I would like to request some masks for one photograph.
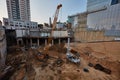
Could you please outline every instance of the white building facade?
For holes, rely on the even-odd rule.
[[[12,29],[21,28],[38,28],[38,23],[37,22],[27,21],[15,21],[7,18],[3,18],[3,23],[5,27],[6,25],[7,30],[8,29],[14,28]]]

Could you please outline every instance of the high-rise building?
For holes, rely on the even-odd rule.
[[[93,11],[98,10],[104,8],[109,5],[110,5],[111,1],[112,0],[87,0],[87,11]]]
[[[87,5],[87,13],[88,11],[87,20],[87,25],[89,28],[100,29],[105,29],[109,30],[112,29],[116,30],[120,30],[120,0],[88,0]]]
[[[120,0],[87,0],[87,11],[93,11],[106,8],[108,6],[120,3]]]
[[[7,5],[8,15],[9,19],[13,20],[17,20],[28,21],[30,20],[30,1],[28,0],[6,0]]]

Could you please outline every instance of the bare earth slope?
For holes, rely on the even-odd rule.
[[[10,80],[120,80],[120,42],[99,42],[97,43],[72,43],[70,44],[71,48],[72,49],[76,51],[80,54],[80,61],[81,59],[80,65],[72,63],[66,59],[66,48],[61,45],[55,45],[50,48],[47,52],[43,50],[43,48],[38,49],[38,51],[42,51],[42,53],[48,53],[50,57],[49,57],[47,61],[43,60],[43,62],[36,58],[36,54],[38,53],[36,49],[30,49],[27,51],[22,50],[19,52],[15,51],[7,56],[7,65],[11,65],[15,69],[13,74],[14,75],[10,76]],[[59,62],[59,57],[62,61],[63,62]],[[9,76],[8,74],[7,76]]]

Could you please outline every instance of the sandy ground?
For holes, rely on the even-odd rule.
[[[120,57],[120,42],[102,42],[98,43],[72,43],[70,44],[72,49],[76,50],[80,55],[80,61],[81,59],[80,65],[72,63],[66,59],[66,51],[67,50],[63,49],[63,45],[59,46],[54,46],[48,51],[47,52],[51,57],[46,61],[40,61],[36,58],[35,54],[38,52],[36,50],[30,49],[26,52],[21,52],[20,57],[22,53],[23,54],[25,58],[22,57],[23,61],[22,59],[23,62],[26,57],[26,63],[19,66],[19,69],[16,70],[14,74],[10,77],[10,80],[119,80],[120,78]],[[92,63],[94,67],[94,65],[99,64],[108,69],[112,71],[110,72],[112,73],[108,74],[100,70],[98,70],[93,67],[88,66],[89,63]],[[56,59],[57,61],[58,57],[62,60],[62,62],[60,66],[57,66],[60,64],[56,64]],[[10,56],[9,59],[9,61],[14,57]],[[40,49],[38,50],[43,51],[44,54],[46,52],[42,50],[44,49]],[[17,55],[17,58],[19,58],[17,54],[16,56],[15,54],[14,59]],[[87,71],[83,70],[85,69],[89,70]]]
[[[94,49],[94,52],[103,53],[98,55],[98,56],[104,54],[103,56],[106,55],[108,57],[112,57],[112,59],[116,60],[120,60],[120,42],[99,42],[97,43],[71,43],[71,47],[77,49],[75,50],[79,51],[83,48],[88,47],[92,49],[93,51]],[[96,53],[96,54],[97,54],[98,53]]]

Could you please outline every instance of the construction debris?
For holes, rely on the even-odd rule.
[[[83,70],[84,72],[88,72],[90,71],[86,68],[84,68]]]
[[[58,58],[53,64],[53,66],[57,66],[58,67],[62,66],[63,62],[64,61],[60,58]]]
[[[14,72],[14,68],[10,66],[8,66],[1,72],[0,76],[0,80],[7,80],[11,77],[9,76],[12,76]]]
[[[97,64],[93,67],[96,69],[104,72],[108,74],[111,74],[111,70],[106,68],[99,64]]]
[[[36,56],[39,61],[44,61],[45,62],[49,57],[49,55],[48,54],[44,54],[41,52],[37,52]]]
[[[80,57],[80,53],[79,53],[75,50],[71,49],[70,52],[75,55],[75,56]]]
[[[106,54],[94,51],[95,50],[89,47],[83,47],[78,50],[75,49],[75,47],[69,52],[72,52],[75,57],[74,61],[76,58],[76,57],[80,58],[80,64],[79,66],[75,66],[77,65],[72,63],[71,62],[67,57],[66,54],[67,48],[64,52],[65,47],[64,46],[60,49],[64,51],[57,50],[59,46],[59,49],[61,45],[54,45],[53,46],[52,45],[46,53],[43,48],[39,49],[28,49],[27,51],[25,50],[16,50],[13,52],[9,52],[11,53],[7,55],[7,59],[6,64],[8,67],[4,71],[8,70],[8,71],[10,74],[4,74],[1,79],[3,80],[6,78],[12,80],[99,80],[119,80],[119,73],[120,69],[115,66],[119,66],[120,64],[118,61],[119,60],[112,60],[112,58],[106,58],[102,57],[102,55],[104,56]],[[10,71],[12,66],[13,70],[12,73],[9,72],[9,68],[10,69]],[[89,56],[85,53],[88,52],[89,52]],[[47,52],[48,56],[46,58],[46,54]],[[2,74],[0,72],[0,77],[3,73],[2,71]],[[80,55],[76,55],[76,53],[78,54]],[[111,67],[114,66],[115,68]],[[55,48],[56,46],[58,47],[56,48]],[[70,61],[69,62],[69,63],[66,62]],[[99,55],[101,56],[97,56],[98,55]],[[100,75],[95,75],[98,74]],[[11,67],[9,67],[10,65]],[[54,46],[54,49],[53,47]]]
[[[92,67],[95,66],[91,63],[89,63],[88,66]]]

